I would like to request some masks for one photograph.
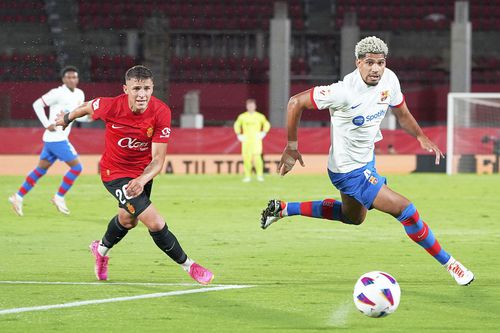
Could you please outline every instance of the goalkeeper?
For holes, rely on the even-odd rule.
[[[252,166],[255,167],[257,179],[259,181],[263,181],[262,139],[266,136],[271,126],[269,122],[263,114],[256,111],[256,103],[254,99],[248,99],[246,102],[246,111],[240,114],[234,124],[234,130],[238,139],[242,144],[242,154],[244,165],[244,175],[243,182],[251,182],[251,176]]]

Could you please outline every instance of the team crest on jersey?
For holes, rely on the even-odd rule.
[[[135,209],[133,205],[131,203],[127,202],[126,205],[128,211],[132,214],[136,213],[135,212]]]
[[[149,138],[153,136],[153,133],[154,131],[152,127],[149,127],[146,132],[147,137]]]
[[[389,90],[386,90],[381,92],[381,96],[380,101],[382,102],[386,100],[389,96]]]

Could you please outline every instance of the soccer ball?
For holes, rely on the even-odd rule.
[[[394,312],[397,308],[400,301],[401,291],[399,285],[393,276],[387,273],[379,271],[374,271],[363,274],[355,284],[353,296],[355,305],[359,311],[369,317],[378,318],[386,316]]]

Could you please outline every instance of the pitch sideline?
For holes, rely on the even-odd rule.
[[[12,314],[26,312],[42,311],[54,309],[77,307],[89,305],[128,301],[134,300],[166,297],[189,294],[202,293],[212,291],[218,291],[234,289],[238,289],[255,287],[251,285],[218,285],[214,286],[200,288],[184,290],[159,293],[135,295],[136,296],[119,297],[104,299],[98,299],[65,303],[28,307],[15,308],[0,310],[0,315]],[[193,284],[174,284],[176,283],[162,284],[134,283],[96,283],[90,282],[86,283],[72,282],[54,282],[20,281],[0,281],[0,284],[58,284],[62,285],[66,284],[77,285],[85,284],[92,285],[96,284],[105,285],[144,285],[149,286],[153,285],[174,286],[193,286]]]

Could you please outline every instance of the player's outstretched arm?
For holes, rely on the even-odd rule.
[[[65,129],[72,121],[76,119],[87,115],[91,116],[92,115],[94,111],[93,110],[90,102],[87,102],[78,107],[74,110],[68,113],[61,112],[57,115],[55,120],[57,126],[61,126]]]
[[[126,189],[127,195],[131,197],[135,197],[141,194],[145,185],[158,174],[161,172],[165,160],[167,149],[167,143],[162,143],[152,142],[152,160],[144,170],[142,174],[138,177],[129,181]]]
[[[310,89],[309,89],[291,97],[287,106],[287,119],[288,141],[287,145],[282,155],[277,171],[281,175],[283,176],[291,170],[298,159],[303,168],[305,166],[300,153],[298,150],[298,128],[303,110],[308,109],[314,109],[314,106],[310,96]]]
[[[393,108],[392,110],[394,114],[397,118],[400,125],[406,132],[413,136],[419,141],[422,148],[430,152],[434,152],[436,157],[435,160],[435,164],[438,165],[441,157],[445,158],[441,151],[434,142],[433,142],[425,135],[415,119],[410,112],[405,101],[401,106],[397,108]]]

